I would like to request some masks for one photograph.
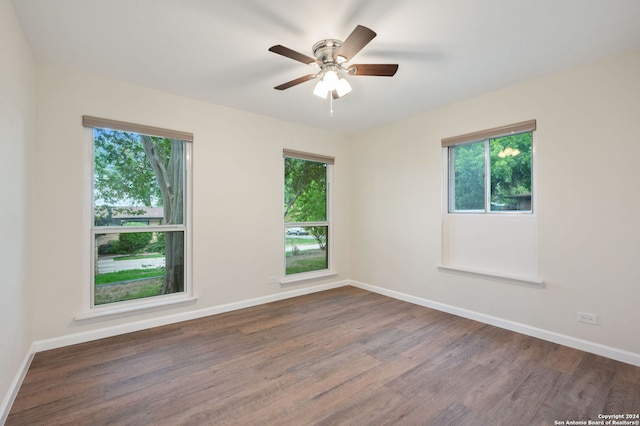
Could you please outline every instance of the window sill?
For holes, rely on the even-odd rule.
[[[338,276],[337,272],[325,270],[325,271],[305,273],[297,274],[284,278],[280,280],[280,284],[283,286],[295,285],[296,284],[308,281],[327,278]]]
[[[134,304],[130,304],[125,306],[99,308],[92,311],[80,313],[75,316],[75,321],[80,321],[129,313],[142,311],[150,309],[187,304],[195,302],[198,298],[193,296],[184,296],[177,298],[173,298],[165,300],[157,300]]]
[[[486,271],[482,271],[450,265],[438,265],[438,270],[442,272],[457,273],[457,274],[503,282],[510,284],[512,284],[534,288],[539,288],[541,289],[545,287],[543,280],[535,277],[531,277],[517,276]]]

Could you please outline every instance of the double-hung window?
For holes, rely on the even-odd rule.
[[[190,156],[193,134],[116,121],[84,116],[83,125],[92,129],[91,217],[90,236],[91,255],[89,308],[98,310],[113,306],[149,304],[151,300],[166,304],[192,295],[188,277],[190,226],[190,193]]]
[[[284,150],[284,220],[285,254],[285,276],[322,271],[328,271],[330,267],[330,259],[329,252],[331,235],[330,216],[330,188],[331,170],[334,163],[333,157],[324,156],[289,150]]]
[[[448,147],[449,175],[448,209],[450,213],[458,213],[469,212],[473,213],[498,212],[532,212],[532,133],[535,128],[535,121],[529,121],[486,131],[443,140],[443,147]]]

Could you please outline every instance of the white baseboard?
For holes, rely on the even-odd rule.
[[[0,425],[4,425],[6,422],[11,408],[29,368],[30,365],[35,353],[32,346],[29,352],[25,356],[11,384],[9,389],[0,406]]]
[[[403,293],[355,281],[349,281],[349,285],[393,298],[477,321],[530,336],[584,351],[640,367],[640,354],[627,351],[569,336],[520,323],[441,303],[413,296]]]
[[[34,342],[32,349],[33,353],[90,341],[122,334],[199,318],[263,304],[294,297],[349,285],[348,281],[337,282],[296,289],[265,296],[197,310],[118,325],[98,329]]]

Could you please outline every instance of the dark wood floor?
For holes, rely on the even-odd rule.
[[[640,368],[487,325],[349,287],[329,291],[36,354],[8,418],[7,425],[206,425],[337,425],[553,425],[555,421],[598,419],[598,414],[640,413]]]

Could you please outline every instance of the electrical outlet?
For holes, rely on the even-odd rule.
[[[277,284],[278,282],[278,278],[275,276],[269,276],[268,279],[268,283],[271,284]]]
[[[596,314],[587,313],[581,312],[577,312],[577,321],[589,324],[597,325],[598,323],[598,319]]]

